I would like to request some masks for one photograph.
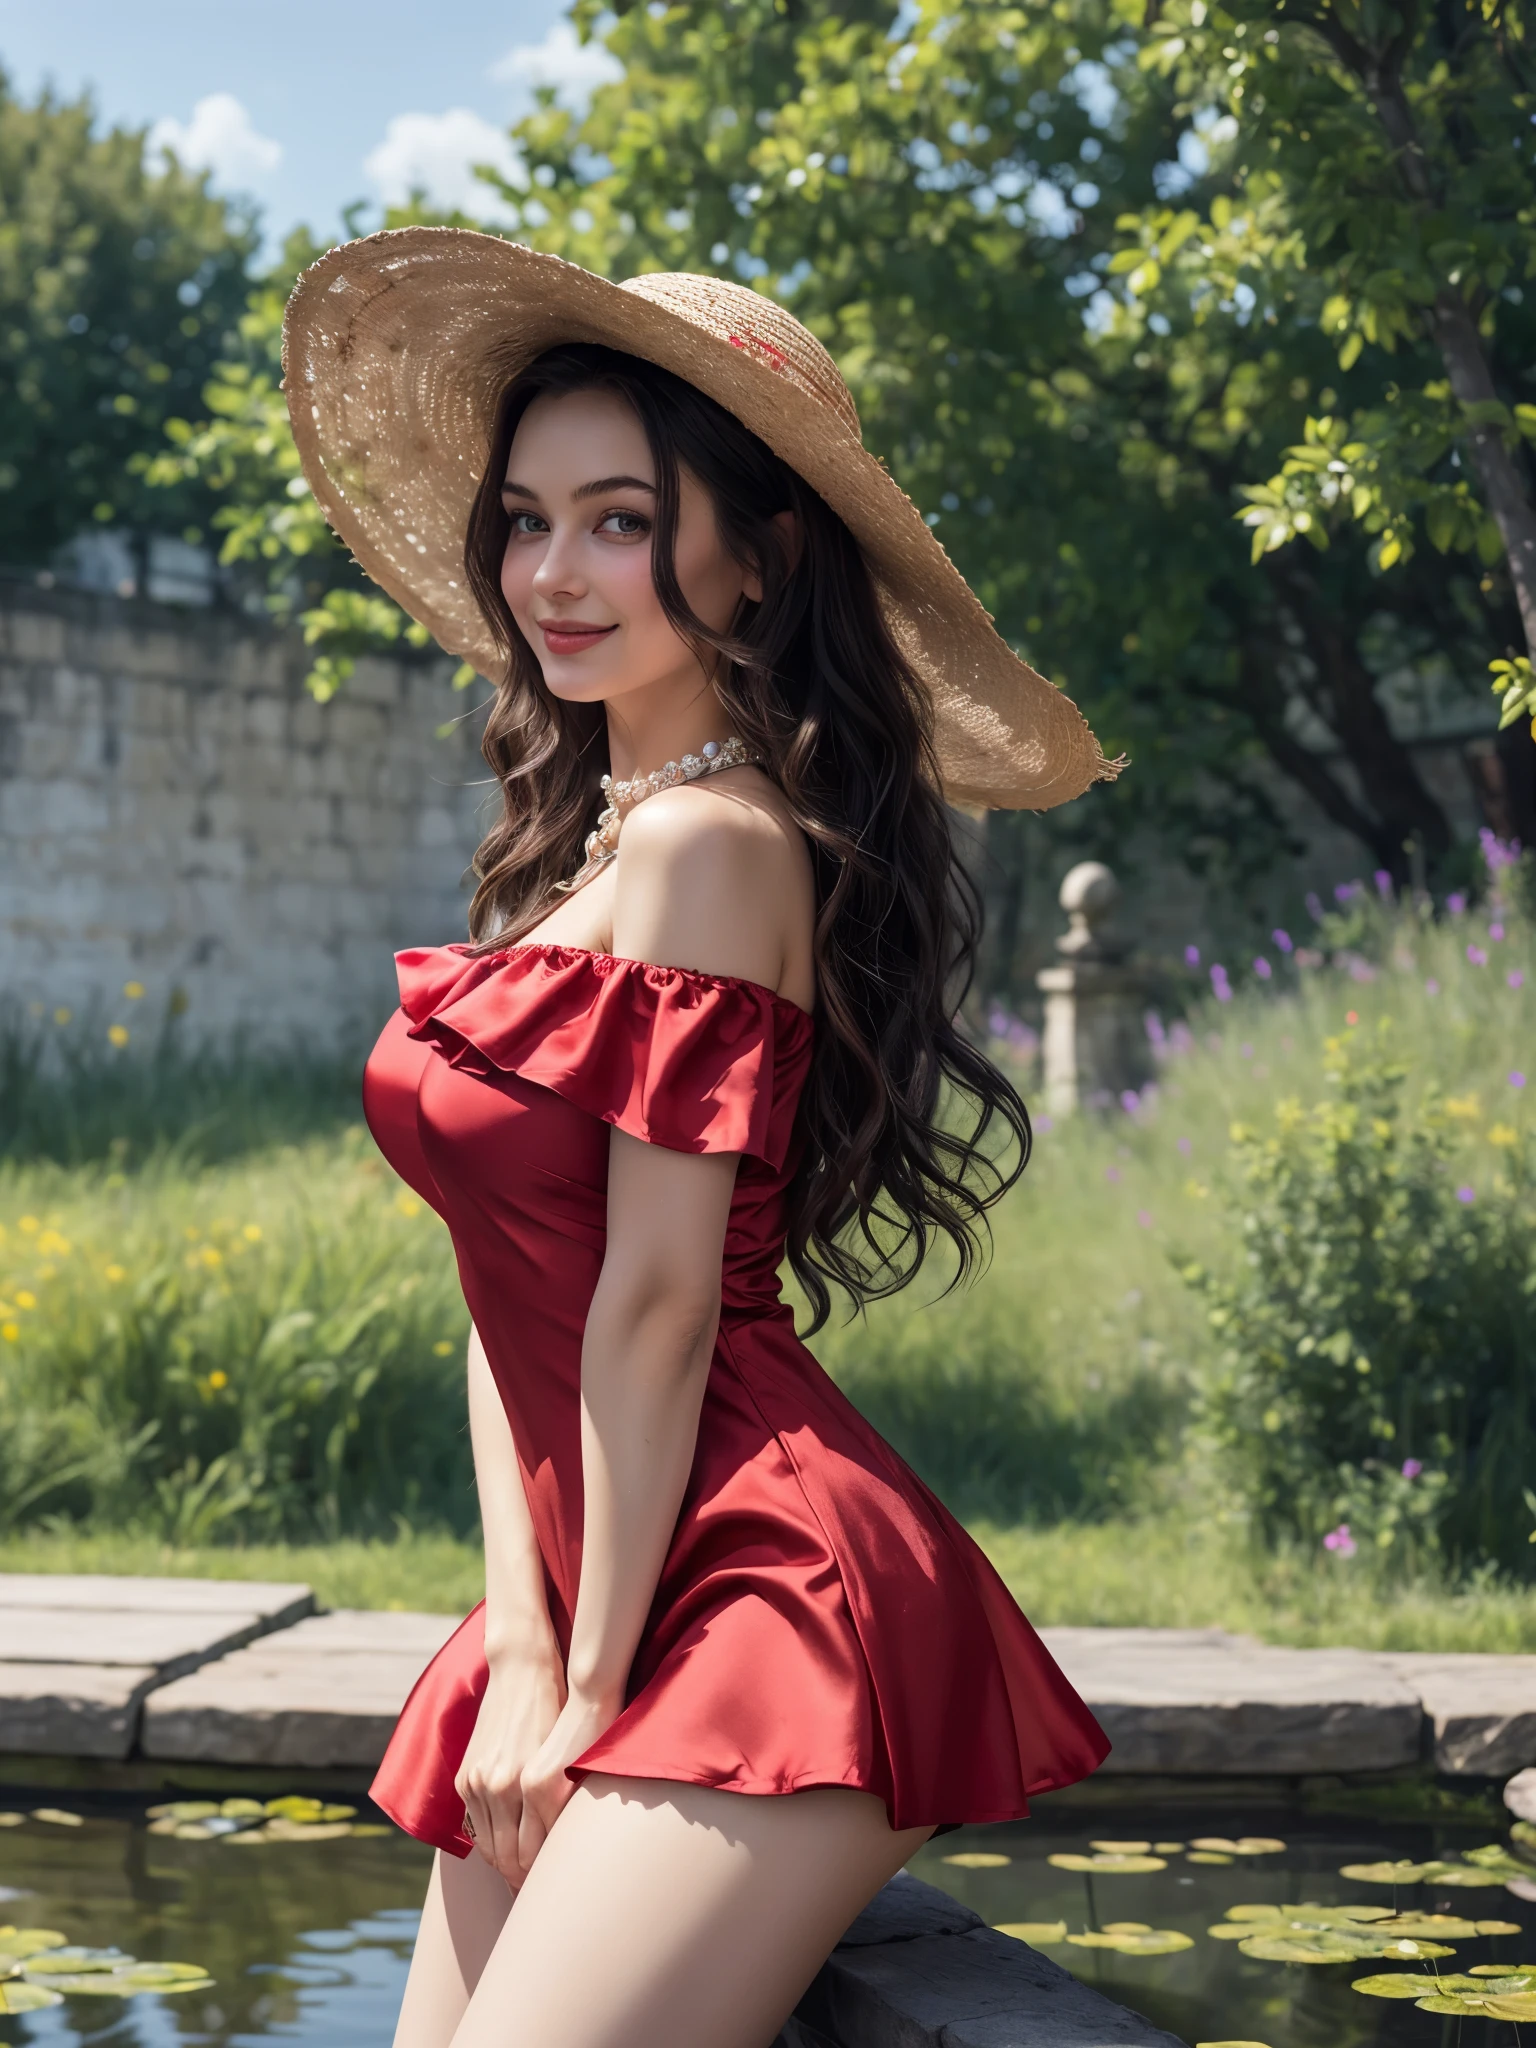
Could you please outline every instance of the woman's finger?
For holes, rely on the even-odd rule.
[[[547,1834],[547,1829],[534,1800],[524,1788],[517,1842],[517,1858],[523,1877],[527,1874]]]
[[[495,1846],[496,1832],[493,1814],[489,1805],[479,1790],[472,1786],[465,1789],[465,1829],[474,1845],[475,1851],[494,1868],[496,1864]]]

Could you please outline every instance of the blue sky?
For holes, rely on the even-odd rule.
[[[68,97],[89,86],[105,121],[152,128],[154,144],[169,143],[184,160],[211,167],[219,190],[250,194],[260,203],[271,246],[299,220],[322,233],[337,229],[341,208],[358,198],[376,205],[421,183],[443,204],[471,203],[484,212],[466,168],[472,161],[506,157],[505,127],[530,104],[534,83],[549,81],[570,99],[589,89],[603,57],[576,48],[558,0],[461,0],[429,7],[400,0],[266,0],[259,6],[207,0],[0,0],[0,61],[18,93],[29,99],[48,81]]]

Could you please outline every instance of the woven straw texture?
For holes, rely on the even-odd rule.
[[[560,342],[602,343],[651,360],[681,376],[729,410],[797,471],[847,523],[870,562],[897,639],[932,693],[941,773],[950,800],[996,808],[1049,809],[1115,772],[1074,704],[1013,654],[910,500],[862,444],[854,400],[826,349],[773,300],[731,282],[686,274],[648,274],[621,285],[499,237],[425,226],[384,232],[331,250],[301,277],[288,306],[284,338],[285,388],[303,471],[325,516],[366,572],[447,649],[494,677],[496,649],[465,582],[462,546],[501,390],[535,356]]]

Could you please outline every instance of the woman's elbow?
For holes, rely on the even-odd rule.
[[[709,1363],[719,1322],[721,1299],[720,1284],[689,1275],[654,1273],[599,1291],[608,1297],[599,1321],[631,1357],[643,1356],[654,1369],[687,1378]]]

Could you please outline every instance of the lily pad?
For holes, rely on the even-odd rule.
[[[1416,1884],[1422,1880],[1426,1866],[1406,1860],[1392,1862],[1360,1863],[1343,1866],[1339,1874],[1354,1881],[1372,1884],[1403,1886]]]
[[[1531,1988],[1536,1988],[1536,1964],[1487,1964],[1472,1966],[1466,1974],[1473,1978],[1511,1978],[1515,1976],[1527,1976],[1530,1980]]]
[[[1196,2048],[1268,2048],[1268,2044],[1251,2041],[1223,2041],[1200,2043],[1196,2044]]]
[[[83,1816],[68,1810],[51,1807],[41,1807],[32,1810],[31,1816],[33,1820],[56,1826],[75,1828],[84,1825]]]
[[[1524,1847],[1536,1852],[1536,1826],[1527,1821],[1516,1821],[1511,1825],[1510,1833],[1512,1840]]]
[[[0,1956],[20,1960],[26,1960],[43,1952],[67,1945],[68,1937],[57,1930],[0,1926]]]
[[[1192,1948],[1195,1944],[1188,1935],[1173,1930],[1155,1929],[1149,1927],[1123,1928],[1106,1927],[1103,1931],[1067,1936],[1071,1944],[1088,1948],[1100,1948],[1135,1956],[1157,1956],[1171,1954]]]
[[[1041,1946],[1059,1944],[1067,1938],[1067,1925],[1064,1920],[1053,1922],[1025,1922],[999,1923],[994,1930],[1034,1946]]]
[[[0,1828],[12,1828],[23,1824],[26,1815],[15,1811],[6,1810],[0,1812]]]
[[[994,1852],[970,1851],[946,1855],[942,1859],[946,1864],[965,1869],[993,1869],[1011,1865],[1012,1859],[1008,1855]]]
[[[1188,1853],[1186,1860],[1192,1863],[1204,1866],[1231,1866],[1235,1860],[1231,1855],[1220,1852],[1204,1850],[1193,1850]]]
[[[1353,1981],[1351,1989],[1368,1996],[1397,2000],[1414,2000],[1437,1992],[1442,1981],[1432,1976],[1418,1975],[1406,1972],[1396,1972],[1366,1976]]]
[[[1166,1859],[1148,1854],[1097,1853],[1090,1856],[1060,1853],[1049,1856],[1047,1860],[1050,1865],[1059,1869],[1092,1874],[1146,1874],[1168,1868]]]
[[[259,1832],[265,1840],[295,1843],[309,1843],[342,1838],[352,1833],[351,1823],[343,1821],[307,1823],[278,1816],[268,1821]],[[236,1835],[230,1840],[241,1840],[242,1836]]]
[[[170,1820],[178,1822],[193,1822],[215,1817],[221,1810],[219,1802],[186,1800],[160,1804],[147,1809],[147,1817],[151,1820]]]
[[[218,1811],[220,1818],[261,1820],[267,1811],[263,1802],[248,1798],[234,1797],[221,1801]]]
[[[1285,1842],[1277,1838],[1251,1837],[1231,1838],[1213,1837],[1193,1838],[1190,1845],[1191,1849],[1241,1856],[1261,1856],[1282,1852],[1286,1846]]]
[[[0,1982],[0,2015],[16,2015],[57,2005],[63,2002],[62,1992],[20,1979]]]
[[[1167,1856],[1183,1852],[1187,1845],[1183,1842],[1171,1841],[1159,1841],[1152,1845],[1153,1853]]]
[[[1418,2009],[1430,2012],[1467,2017],[1483,2017],[1517,2024],[1536,2019],[1536,1994],[1518,1994],[1507,1996],[1481,1996],[1471,1993],[1426,1996],[1418,2001]]]
[[[1379,1907],[1303,1905],[1295,1906],[1240,1906],[1229,1909],[1226,1921],[1207,1930],[1214,1939],[1239,1941],[1241,1952],[1259,1960],[1317,1964],[1374,1958],[1418,1961],[1455,1953],[1441,1938],[1470,1939],[1478,1933],[1477,1924],[1447,1915],[1391,1913]]]
[[[1152,1844],[1146,1840],[1092,1840],[1089,1845],[1094,1852],[1117,1855],[1140,1855],[1152,1852]]]
[[[1480,1920],[1476,1922],[1477,1934],[1487,1936],[1519,1935],[1523,1930],[1520,1924],[1496,1920]]]

